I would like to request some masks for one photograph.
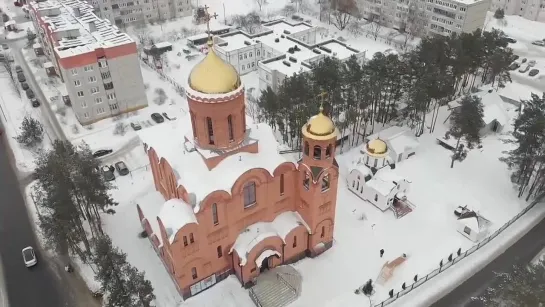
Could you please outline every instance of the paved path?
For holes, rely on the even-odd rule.
[[[489,286],[494,284],[495,278],[495,272],[505,272],[510,270],[514,264],[518,263],[523,265],[527,264],[542,250],[545,245],[545,218],[522,238],[494,260],[492,262],[434,304],[430,307],[480,307],[483,305],[470,299],[473,297],[478,297],[482,295]]]

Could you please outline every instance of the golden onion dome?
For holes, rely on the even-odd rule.
[[[378,138],[368,142],[366,147],[369,155],[375,157],[382,157],[386,156],[388,149],[387,145],[384,141],[379,138]]]
[[[188,83],[192,90],[207,94],[221,94],[228,93],[238,88],[241,83],[239,75],[235,68],[231,64],[227,63],[216,54],[211,42],[208,43],[209,51],[205,58],[193,68],[189,76]]]
[[[326,140],[334,138],[337,135],[335,126],[332,120],[327,116],[323,114],[323,109],[324,108],[320,107],[320,113],[310,118],[306,125],[303,127],[302,132],[304,136],[310,139],[317,140]]]

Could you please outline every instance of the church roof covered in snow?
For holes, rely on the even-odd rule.
[[[368,136],[365,140],[373,140],[379,138],[385,141],[392,150],[397,154],[404,152],[408,149],[414,149],[418,147],[419,143],[413,132],[409,129],[405,127],[393,126],[383,130],[379,132]]]
[[[188,192],[195,194],[196,200],[194,211],[199,212],[199,203],[210,193],[217,190],[223,190],[230,193],[232,186],[241,175],[250,169],[261,168],[266,170],[272,175],[275,169],[282,163],[289,161],[278,153],[278,144],[275,138],[271,127],[265,124],[250,124],[247,128],[246,144],[257,143],[259,148],[258,153],[236,153],[224,159],[213,169],[209,170],[203,158],[221,154],[207,150],[199,150],[191,141],[187,141],[191,134],[191,120],[189,116],[138,131],[139,138],[149,147],[154,149],[159,159],[165,158],[172,167],[178,178],[178,184],[183,185]],[[246,121],[251,123],[251,118]]]
[[[199,224],[191,206],[180,199],[175,198],[169,200],[164,203],[158,215],[164,227],[170,243],[174,241],[175,237],[179,230],[187,224],[194,223]]]

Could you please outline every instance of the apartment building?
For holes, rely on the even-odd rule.
[[[490,4],[490,0],[359,0],[363,15],[367,19],[380,19],[387,26],[400,30],[404,29],[407,25],[407,20],[415,19],[420,25],[424,34],[432,34],[449,35],[454,32],[459,33],[466,32],[472,32],[479,28],[483,28],[486,17]]]
[[[545,0],[492,0],[490,11],[495,12],[498,8],[503,9],[506,15],[517,15],[529,20],[545,22]]]
[[[259,72],[259,90],[265,90],[269,87],[276,91],[286,77],[312,70],[313,66],[326,57],[334,57],[344,61],[354,54],[362,64],[365,59],[365,53],[349,46],[335,39],[331,39],[317,43],[317,28],[305,22],[291,23],[283,19],[262,24],[261,30],[254,34],[250,34],[243,31],[234,31],[215,37],[214,47],[217,54],[225,61],[233,65],[240,75],[255,71]]]
[[[110,117],[144,108],[148,105],[143,82],[135,41],[107,20],[97,17],[93,12],[93,6],[82,0],[47,0],[29,3],[30,15],[36,29],[45,54],[51,61],[47,66],[53,66],[57,74],[63,79],[72,107],[77,118],[82,125],[89,124]]]
[[[192,16],[192,9],[191,0],[87,0],[93,6],[97,15],[102,18],[110,20],[112,24],[119,26],[132,23],[144,21],[148,22],[153,21],[173,19],[179,17]]]

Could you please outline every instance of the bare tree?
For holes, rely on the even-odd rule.
[[[406,50],[409,42],[413,40],[416,37],[418,37],[424,34],[424,22],[423,17],[425,14],[417,5],[414,1],[409,4],[409,11],[404,17],[403,25],[400,30],[404,34],[404,38],[402,46],[402,49]]]
[[[282,9],[282,13],[285,17],[286,16],[292,15],[296,13],[296,9],[294,5],[289,4],[283,7],[285,8]]]
[[[319,8],[319,19],[320,21],[324,21],[323,15],[327,16],[327,19],[330,24],[330,4],[329,0],[318,0]]]
[[[350,22],[352,17],[359,15],[358,8],[355,0],[331,0],[331,8],[333,9],[333,13],[334,19],[333,24],[340,30],[344,30]]]
[[[268,0],[255,0],[259,7],[260,12],[262,10],[262,6],[265,5],[269,4],[268,3]]]
[[[384,26],[384,22],[382,16],[382,14],[376,15],[378,14],[372,14],[370,18],[370,24],[371,34],[375,41],[376,41],[381,31]]]
[[[233,23],[235,26],[239,27],[250,34],[255,34],[261,27],[261,20],[259,15],[255,12],[250,12],[249,14],[245,15],[236,15],[232,17]]]

